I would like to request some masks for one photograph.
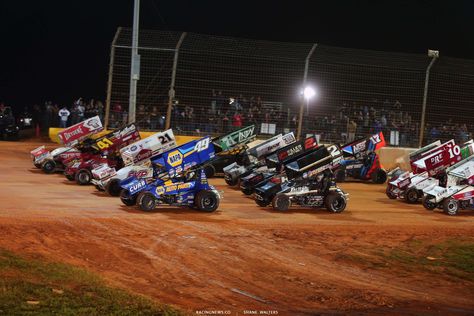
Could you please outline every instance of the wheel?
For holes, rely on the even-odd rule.
[[[418,202],[418,190],[414,188],[410,188],[405,192],[404,196],[406,201],[407,202],[411,204],[415,204],[414,203]]]
[[[120,180],[118,179],[112,179],[107,183],[106,187],[106,191],[109,195],[114,196],[119,196],[121,192]]]
[[[100,191],[104,191],[104,189],[101,189],[103,188],[98,185],[94,185],[96,189],[96,190]]]
[[[44,172],[49,174],[50,173],[54,172],[54,171],[56,164],[54,160],[46,160],[42,165],[41,167]]]
[[[35,163],[33,163],[36,168],[41,169],[41,164]]]
[[[325,201],[325,205],[327,210],[334,213],[341,213],[346,208],[347,202],[346,198],[343,194],[336,192],[331,192],[326,196]]]
[[[75,178],[76,182],[80,185],[84,185],[89,184],[92,178],[92,175],[90,170],[86,169],[81,169],[75,174]]]
[[[74,175],[66,174],[65,173],[65,177],[70,181],[74,181],[75,179]]]
[[[373,183],[377,184],[381,184],[385,183],[387,179],[387,175],[386,171],[380,168],[377,168],[371,175],[371,179]]]
[[[346,177],[346,174],[345,169],[337,169],[335,173],[335,174],[336,183],[344,182]]]
[[[204,167],[204,171],[207,178],[210,178],[214,177],[216,171],[214,166],[211,164],[209,164]]]
[[[195,207],[200,210],[203,211],[208,212],[212,212],[216,210],[218,208],[219,204],[219,198],[215,192],[207,190],[201,190],[196,196],[194,202]]]
[[[272,205],[275,210],[282,211],[287,211],[291,205],[291,202],[288,196],[284,194],[278,194],[273,198],[272,203]]]
[[[425,195],[424,197],[423,195],[422,202],[423,206],[428,210],[433,210],[437,207],[437,203],[431,201],[431,199],[434,197],[430,195]]]
[[[241,190],[244,194],[248,196],[252,194],[253,192],[254,191],[250,188],[246,187],[245,188],[241,188]]]
[[[386,192],[387,197],[390,199],[396,199],[397,197],[397,195],[392,192],[392,185],[387,185]]]
[[[225,178],[225,182],[230,186],[234,186],[238,184],[238,178],[230,174],[226,174]]]
[[[137,204],[141,210],[146,211],[151,211],[155,209],[157,203],[156,199],[153,194],[147,191],[143,191],[138,194],[137,200]]]
[[[120,193],[120,198],[123,204],[124,204],[127,206],[132,206],[136,204],[137,199],[137,195],[133,195],[131,196],[128,190],[122,189]]]
[[[459,208],[459,204],[457,200],[450,198],[443,201],[443,209],[445,213],[452,216],[457,215]]]
[[[256,204],[261,207],[265,207],[269,205],[272,202],[265,200],[255,200]]]

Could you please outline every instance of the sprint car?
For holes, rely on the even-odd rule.
[[[468,158],[463,160],[447,169],[447,183],[446,187],[435,185],[429,187],[424,190],[424,196],[422,200],[424,207],[429,210],[433,210],[436,208],[442,208],[445,213],[449,215],[457,215],[460,209],[474,209],[474,155]]]
[[[472,144],[466,144],[462,149],[452,140],[434,147],[416,156],[417,160],[410,161],[413,171],[403,173],[388,183],[386,191],[386,195],[391,199],[399,198],[404,200],[409,203],[415,203],[423,197],[423,190],[434,185],[446,186],[446,169],[461,160],[470,156]]]
[[[316,137],[313,136],[284,147],[272,154],[266,157],[266,162],[267,170],[256,170],[244,177],[240,177],[240,187],[242,192],[246,195],[250,195],[254,192],[255,188],[262,185],[271,179],[275,177],[281,178],[284,174],[284,166],[293,161],[306,155],[317,148],[318,146]]]
[[[250,149],[246,150],[241,161],[241,164],[235,162],[227,166],[223,170],[226,183],[231,186],[235,186],[239,182],[241,177],[244,177],[260,167],[262,171],[266,169],[265,158],[269,155],[282,148],[295,142],[296,140],[293,132],[284,135],[280,134],[273,137]]]
[[[142,178],[151,178],[154,174],[153,160],[159,157],[162,153],[167,151],[176,147],[176,141],[172,130],[170,129],[163,132],[156,133],[144,139],[127,146],[120,149],[120,155],[125,166],[117,170],[110,165],[104,164],[92,170],[93,177],[92,182],[99,191],[105,190],[110,195],[115,196],[119,196],[122,189],[120,186],[121,181],[131,177]]]
[[[329,211],[335,213],[341,213],[346,207],[348,199],[348,195],[336,186],[333,171],[339,167],[342,156],[340,149],[335,145],[327,147],[322,146],[309,154],[294,161],[285,166],[288,181],[277,183],[270,181],[255,190],[255,200],[258,205],[263,207],[272,204],[273,209],[280,211],[286,211],[294,204],[307,207],[313,207],[317,208],[324,207]]]
[[[256,137],[254,124],[240,129],[223,136],[217,138],[213,140],[216,156],[203,166],[204,169],[208,178],[216,176],[223,176],[224,174],[223,168],[233,163],[242,163],[243,155],[248,148],[249,143],[255,140]]]
[[[342,146],[342,150],[344,158],[341,162],[341,166],[335,172],[336,181],[341,182],[346,181],[348,178],[362,180],[370,180],[374,183],[379,184],[385,183],[387,179],[387,173],[382,166],[380,162],[379,155],[375,152],[386,145],[386,143],[382,132],[381,132],[368,138],[363,138]]]
[[[194,140],[170,150],[164,153],[160,156],[152,160],[154,167],[154,176],[145,178],[138,178],[134,176],[121,181],[121,186],[122,190],[120,196],[122,203],[128,206],[136,205],[138,196],[142,192],[156,192],[156,188],[166,185],[170,185],[183,182],[183,174],[191,174],[193,171],[202,169],[202,165],[210,160],[215,156],[214,147],[210,137],[205,137],[198,140]]]
[[[64,171],[67,163],[71,163],[85,153],[90,153],[95,150],[90,146],[93,142],[91,136],[101,131],[103,127],[98,115],[65,129],[58,134],[59,140],[64,146],[55,149],[51,152],[47,150],[45,146],[41,146],[35,149],[30,152],[35,167],[41,169],[46,173],[52,173],[56,171]]]
[[[81,185],[85,185],[90,183],[92,179],[92,170],[101,166],[104,164],[118,169],[122,167],[123,163],[119,154],[120,149],[140,139],[140,135],[135,125],[130,123],[129,125],[111,132],[94,140],[94,144],[90,146],[96,151],[92,154],[83,154],[73,163],[68,165],[65,169],[64,174],[68,180],[74,180]]]

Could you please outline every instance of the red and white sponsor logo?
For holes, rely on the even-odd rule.
[[[87,120],[74,125],[61,131],[58,135],[59,138],[62,143],[68,145],[80,140],[92,134],[101,130],[102,128],[102,124],[98,116],[95,116]]]
[[[131,170],[127,176],[127,178],[130,177],[142,178],[147,176],[148,172],[147,170],[141,170],[135,171],[137,170]]]

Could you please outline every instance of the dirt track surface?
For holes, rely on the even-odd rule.
[[[279,315],[350,314],[384,314],[461,315],[474,313],[474,284],[466,280],[453,280],[444,276],[437,278],[423,272],[409,273],[398,268],[375,270],[337,259],[354,249],[391,248],[413,239],[428,240],[474,237],[474,213],[465,212],[456,217],[426,211],[421,205],[409,205],[386,198],[383,186],[358,183],[346,183],[341,186],[351,195],[347,210],[341,214],[330,214],[323,210],[294,209],[284,214],[258,207],[238,190],[227,187],[221,179],[212,179],[212,183],[225,192],[219,210],[211,215],[183,208],[162,208],[149,214],[123,206],[118,198],[108,197],[89,186],[80,186],[66,180],[62,174],[46,175],[32,165],[28,152],[39,143],[23,143],[0,142],[0,246],[13,251],[78,265],[99,273],[113,284],[190,311],[231,311],[233,315],[243,315],[244,310],[278,311]]]

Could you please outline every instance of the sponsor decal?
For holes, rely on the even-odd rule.
[[[168,154],[167,163],[173,167],[175,167],[181,164],[183,159],[183,156],[179,150],[176,150]]]
[[[146,186],[146,182],[144,180],[140,180],[140,181],[134,184],[129,187],[129,192],[132,194],[144,187]]]

